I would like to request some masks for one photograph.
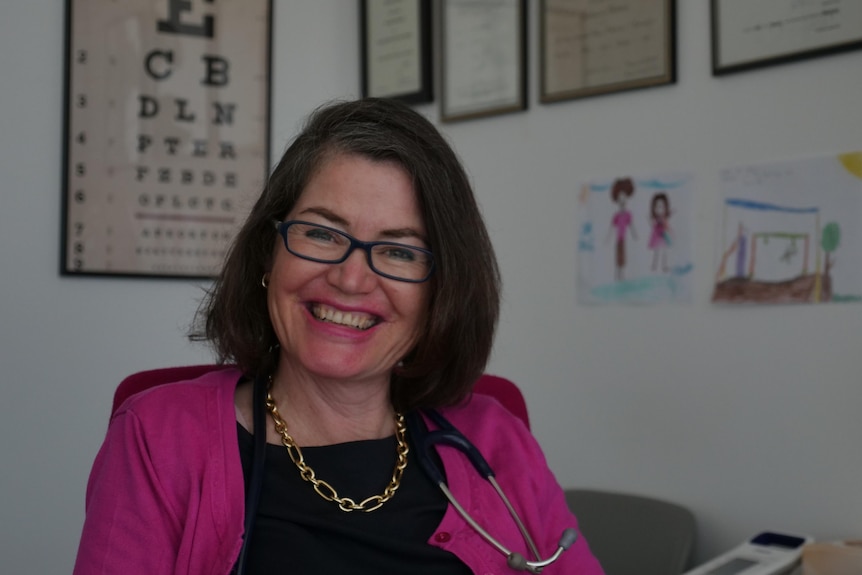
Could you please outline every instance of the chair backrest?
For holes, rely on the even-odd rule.
[[[208,372],[225,367],[217,364],[202,364],[196,365],[162,368],[143,371],[132,374],[123,379],[115,390],[112,407],[112,414],[128,397],[148,388],[167,383],[196,378]],[[529,418],[524,398],[520,390],[515,383],[507,379],[497,376],[484,374],[475,383],[474,392],[494,397],[529,427]]]
[[[131,374],[122,380],[115,390],[111,413],[113,414],[122,403],[129,397],[148,388],[163,384],[196,378],[208,372],[224,367],[216,364],[202,364],[195,365],[161,368],[142,371]]]
[[[696,526],[693,513],[681,505],[645,496],[586,489],[568,489],[566,493],[567,503],[577,518],[579,526],[592,551],[603,567],[606,575],[680,575],[688,569],[694,544]]]
[[[476,382],[473,389],[474,393],[491,396],[495,398],[513,414],[522,420],[529,430],[530,427],[530,421],[524,396],[518,386],[510,380],[499,376],[487,374],[483,374]]]

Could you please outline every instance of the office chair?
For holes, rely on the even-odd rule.
[[[163,384],[194,379],[208,372],[227,367],[215,364],[200,364],[194,365],[161,368],[142,371],[131,374],[122,380],[115,390],[111,411],[112,415],[117,409],[128,397],[152,387]]]
[[[211,364],[196,365],[162,368],[143,371],[132,374],[123,379],[115,390],[111,414],[130,396],[149,388],[162,384],[197,378],[207,372],[231,366]],[[514,382],[502,377],[484,374],[477,381],[474,387],[474,392],[496,398],[507,409],[522,420],[529,429],[530,423],[525,400],[520,390]]]
[[[528,429],[530,428],[530,421],[524,396],[518,386],[510,380],[502,377],[488,374],[482,374],[474,385],[473,392],[478,394],[487,395],[496,398],[509,411],[523,421]]]
[[[649,497],[590,489],[568,489],[566,493],[566,501],[578,520],[579,526],[592,551],[608,575],[679,575],[685,572],[689,566],[694,542],[696,525],[693,514],[681,505]]]

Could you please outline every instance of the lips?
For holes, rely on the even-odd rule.
[[[327,306],[320,304],[313,304],[309,306],[309,310],[316,319],[330,323],[349,327],[363,331],[372,327],[380,321],[379,317],[374,315],[355,311],[343,311]]]

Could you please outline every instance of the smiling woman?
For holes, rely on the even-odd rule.
[[[317,110],[280,160],[232,246],[222,270],[199,311],[194,339],[209,340],[228,369],[133,396],[118,410],[93,469],[76,574],[319,573],[403,573],[435,575],[498,572],[513,569],[550,574],[597,575],[601,573],[534,438],[524,424],[494,400],[470,392],[491,354],[500,298],[499,274],[493,250],[468,180],[458,158],[433,125],[410,107],[392,100],[368,99],[330,104]],[[485,476],[488,464],[496,468],[499,479]],[[446,449],[453,441],[470,455]],[[447,429],[445,439],[432,428]]]
[[[326,403],[342,388],[353,397],[358,383],[368,386],[361,397],[388,397],[391,370],[398,362],[410,361],[406,357],[415,345],[426,320],[429,291],[428,282],[403,281],[381,276],[369,261],[381,260],[394,272],[401,268],[386,259],[336,247],[340,265],[298,256],[295,250],[276,249],[269,272],[268,305],[271,319],[280,347],[280,357],[272,387],[277,388],[284,382],[326,379]],[[342,227],[341,234],[301,223],[299,246],[313,251],[331,248],[335,238],[352,240],[347,231],[370,242],[390,241],[393,237],[411,243],[400,250],[425,248],[426,231],[410,175],[396,162],[373,160],[354,153],[331,154],[314,173],[296,204],[287,215],[288,221],[303,217],[322,225]],[[287,408],[319,416],[321,410],[300,409],[297,401],[290,400]],[[290,383],[280,392],[289,396],[297,384]],[[352,325],[355,320],[367,323],[369,328],[360,330]],[[391,430],[389,425],[383,425],[380,430],[387,435]],[[427,279],[428,274],[421,269],[419,279]],[[352,242],[342,241],[348,249]],[[351,322],[342,321],[348,315]]]
[[[464,398],[487,362],[492,347],[499,306],[499,276],[494,253],[464,169],[453,150],[430,122],[407,106],[380,99],[333,103],[316,111],[282,157],[236,239],[221,274],[199,316],[203,324],[198,334],[213,342],[221,358],[238,364],[249,375],[270,375],[283,355],[271,352],[279,345],[264,290],[252,290],[265,274],[275,273],[274,264],[288,255],[272,222],[294,219],[327,226],[365,241],[391,241],[429,250],[435,263],[428,281],[428,308],[420,328],[424,334],[401,360],[391,379],[391,400],[398,409],[407,410],[420,405],[438,406],[453,404]],[[399,220],[378,221],[379,228],[366,237],[359,214],[385,211],[389,214],[399,213]],[[408,286],[381,280],[381,289],[402,290]],[[395,197],[390,188],[401,188],[397,206],[386,206]],[[311,202],[308,194],[318,195],[329,203]],[[348,272],[357,256],[352,253],[345,263]],[[376,176],[379,182],[360,180]],[[341,205],[341,197],[352,203]]]

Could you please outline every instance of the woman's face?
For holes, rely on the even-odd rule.
[[[273,263],[267,297],[270,317],[281,347],[282,358],[293,369],[299,369],[319,377],[347,380],[388,379],[393,366],[413,348],[424,321],[429,297],[429,284],[400,282],[377,275],[368,265],[366,253],[358,248],[341,264],[323,264],[302,259],[286,251],[280,236],[276,236]],[[338,154],[329,158],[313,176],[286,220],[297,219],[336,228],[364,241],[386,240],[427,248],[425,228],[410,175],[397,163],[373,161],[358,155]]]

